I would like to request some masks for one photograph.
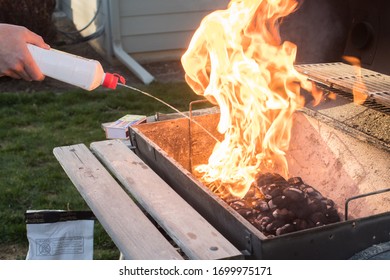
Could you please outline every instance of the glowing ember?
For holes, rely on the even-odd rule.
[[[204,18],[192,39],[188,49],[181,59],[186,73],[186,81],[197,94],[203,95],[212,102],[219,105],[221,114],[218,130],[224,136],[224,140],[216,145],[207,165],[198,166],[196,170],[201,174],[202,180],[221,196],[228,195],[243,197],[248,191],[258,172],[277,172],[285,177],[289,176],[285,153],[289,146],[292,123],[292,115],[296,109],[302,106],[304,101],[300,94],[300,87],[312,91],[312,85],[307,78],[296,71],[293,66],[296,55],[296,46],[290,42],[281,42],[279,34],[279,21],[297,9],[297,0],[232,0],[226,10],[215,11]]]

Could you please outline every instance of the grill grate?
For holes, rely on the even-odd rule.
[[[367,99],[364,105],[389,114],[390,112],[390,76],[386,75],[362,68],[360,77],[356,75],[356,69],[352,66],[340,62],[336,63],[305,64],[296,66],[296,70],[308,76],[310,80],[325,86],[330,90],[338,94],[341,94],[352,99],[352,90],[354,86],[362,92],[367,95]]]

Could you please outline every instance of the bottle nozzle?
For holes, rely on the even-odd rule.
[[[120,75],[115,73],[105,73],[105,76],[102,85],[104,87],[112,89],[116,89],[118,82],[122,84],[126,84],[126,82],[123,76]]]

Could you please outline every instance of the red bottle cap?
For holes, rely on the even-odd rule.
[[[108,88],[112,89],[116,89],[118,82],[118,80],[121,84],[125,84],[126,82],[123,76],[120,75],[115,73],[105,73],[104,82],[103,80],[102,86]]]

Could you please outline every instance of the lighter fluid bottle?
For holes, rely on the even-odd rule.
[[[74,85],[89,91],[93,90],[101,85],[107,88],[115,89],[118,83],[118,79],[123,85],[125,81],[123,77],[117,74],[105,73],[101,65],[98,61],[78,56],[54,49],[47,50],[28,43],[28,48],[30,52],[41,71],[44,75],[66,83]]]

